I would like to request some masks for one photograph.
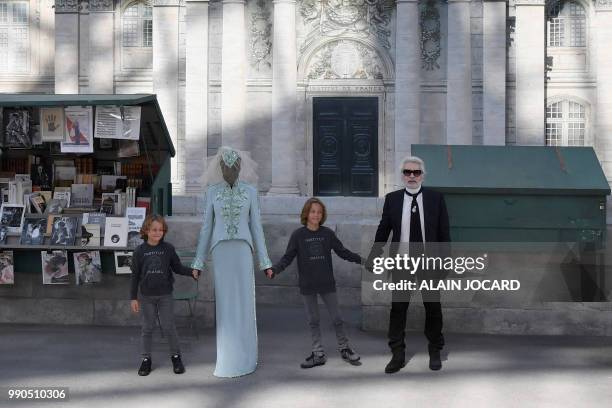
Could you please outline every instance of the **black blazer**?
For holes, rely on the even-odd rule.
[[[426,242],[450,242],[450,235],[449,222],[447,210],[443,195],[437,191],[422,187],[425,236]],[[376,232],[375,242],[384,245],[387,241],[390,233],[392,233],[392,242],[400,242],[403,204],[405,196],[405,188],[386,194],[382,215],[380,222]]]

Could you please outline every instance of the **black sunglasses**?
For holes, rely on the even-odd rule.
[[[408,176],[411,174],[412,174],[416,177],[417,177],[423,174],[423,171],[421,170],[417,170],[403,169],[402,171],[403,175]]]

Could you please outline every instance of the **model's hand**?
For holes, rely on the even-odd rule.
[[[372,273],[373,273],[374,267],[374,257],[370,255],[368,258],[364,259],[363,267],[365,268],[367,272]]]
[[[194,279],[198,280],[201,274],[201,271],[196,269],[193,269],[192,271],[192,275]]]
[[[131,303],[131,309],[133,313],[139,313],[139,301],[137,300],[132,300]]]
[[[270,268],[269,268],[265,270],[266,275],[269,279],[273,279],[274,277],[274,273],[272,269]]]

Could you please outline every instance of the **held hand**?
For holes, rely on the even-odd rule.
[[[364,260],[363,266],[366,270],[368,272],[373,273],[374,266],[374,262],[373,257],[369,256],[368,258]]]
[[[270,279],[273,279],[274,277],[274,273],[272,269],[270,268],[266,269],[265,272],[266,276]]]
[[[139,313],[139,301],[137,300],[132,300],[131,303],[131,308],[132,312],[136,314]]]
[[[195,280],[198,280],[201,274],[201,271],[196,269],[193,269],[192,271],[192,275]]]

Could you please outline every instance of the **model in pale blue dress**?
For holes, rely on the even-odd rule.
[[[217,359],[214,375],[220,377],[235,377],[248,374],[254,371],[257,365],[257,334],[255,304],[254,266],[253,255],[257,258],[256,266],[258,270],[266,270],[272,266],[268,256],[260,216],[257,191],[255,187],[237,179],[232,185],[225,181],[208,186],[205,195],[205,212],[196,253],[192,266],[194,269],[203,270],[209,253],[212,253],[213,269],[215,282]],[[231,158],[226,160],[231,164]]]

